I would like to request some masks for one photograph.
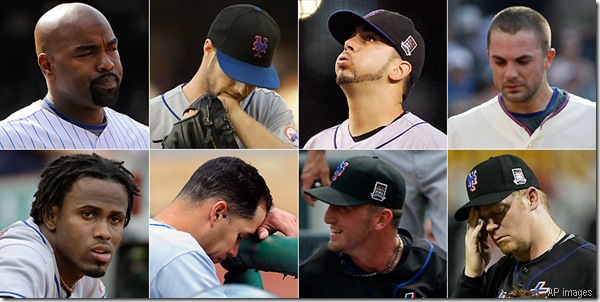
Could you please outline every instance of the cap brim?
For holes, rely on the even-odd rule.
[[[510,195],[515,190],[505,190],[507,191],[496,192],[481,196],[470,201],[457,210],[454,215],[455,220],[459,221],[463,221],[468,219],[470,210],[473,207],[480,206],[489,205],[497,203],[501,201]]]
[[[323,187],[306,190],[304,192],[309,195],[326,203],[335,205],[340,206],[353,206],[362,205],[366,204],[366,203],[347,194],[337,190],[330,186],[326,186],[328,187]]]
[[[346,40],[353,34],[356,29],[356,25],[369,25],[374,29],[381,35],[387,39],[398,51],[400,53],[399,47],[393,41],[390,37],[377,26],[353,11],[345,10],[335,11],[329,18],[328,25],[331,34],[340,44],[344,45]]]
[[[280,84],[279,76],[273,65],[269,67],[262,67],[250,64],[236,59],[217,49],[217,57],[219,65],[225,74],[236,81],[250,85],[270,89],[274,89],[279,88]]]

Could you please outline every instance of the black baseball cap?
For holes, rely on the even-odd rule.
[[[208,37],[217,49],[217,59],[220,66],[227,76],[239,82],[254,86],[275,89],[280,86],[279,77],[272,63],[273,56],[280,39],[280,30],[276,22],[267,12],[256,6],[245,4],[228,6],[220,12],[213,22],[209,30]]]
[[[356,156],[341,162],[334,173],[330,186],[310,189],[303,192],[326,203],[339,206],[354,206],[366,204],[371,204],[391,209],[401,209],[405,198],[405,181],[401,174],[394,168],[382,160],[376,157],[362,156]]]
[[[328,24],[331,35],[343,46],[345,42],[355,31],[356,26],[361,25],[368,25],[394,45],[401,57],[412,65],[412,71],[410,75],[411,87],[417,82],[420,76],[424,62],[425,56],[425,44],[423,39],[416,29],[411,19],[398,13],[382,9],[378,9],[370,12],[363,17],[353,11],[345,10],[335,11],[329,18]]]
[[[534,173],[523,160],[513,155],[500,155],[502,156],[493,157],[479,164],[471,170],[466,179],[466,185],[469,201],[455,212],[454,218],[458,221],[463,221],[468,219],[470,208],[478,206],[489,205],[497,203],[508,197],[511,193],[517,190],[526,189],[532,186],[540,190],[540,186]]]

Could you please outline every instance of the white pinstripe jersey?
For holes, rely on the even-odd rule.
[[[60,277],[53,249],[31,217],[27,220],[19,221],[0,232],[0,296],[8,296],[18,298],[66,298],[68,293],[60,287]],[[105,298],[105,287],[100,279],[85,276],[76,282],[75,290],[70,298]]]
[[[266,127],[271,133],[282,141],[298,149],[299,138],[297,133],[292,111],[289,109],[280,95],[274,91],[262,88],[258,88],[239,104],[249,116]],[[150,100],[150,128],[152,140],[161,140],[171,132],[174,123],[180,121],[184,110],[189,107],[190,103],[183,93],[182,85],[179,85],[171,90]],[[151,143],[151,148],[156,149],[162,149],[161,143]],[[236,140],[240,149],[245,147],[236,135]]]
[[[39,100],[26,107],[15,112],[0,123],[0,149],[149,149],[149,131],[148,127],[134,120],[128,116],[115,111],[108,107],[103,108],[106,119],[106,125],[103,130],[101,126],[83,124],[74,121],[65,116],[59,116],[49,111],[43,107],[43,100]],[[99,137],[89,130],[102,130]]]
[[[405,115],[388,125],[372,136],[359,142],[355,142],[352,137],[349,130],[349,119],[336,126],[323,130],[314,136],[305,144],[304,149],[446,149],[447,145],[447,138],[445,134],[408,111]]]

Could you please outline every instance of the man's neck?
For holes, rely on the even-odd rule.
[[[343,88],[347,98],[349,109],[349,129],[352,136],[358,136],[366,133],[380,127],[388,125],[404,112],[402,105],[402,97],[385,90],[367,89],[357,89]]]
[[[507,100],[503,97],[504,104],[509,111],[514,113],[523,114],[535,113],[536,112],[543,111],[549,104],[553,94],[552,88],[547,84],[541,86],[539,90],[530,98],[526,100],[519,102],[511,102]]]
[[[356,265],[366,272],[370,273],[379,272],[390,264],[391,261],[394,261],[393,265],[389,267],[388,272],[392,270],[397,264],[401,256],[395,257],[398,253],[398,247],[399,241],[396,233],[389,236],[386,236],[386,240],[379,240],[373,243],[365,244],[365,247],[359,250],[351,251],[347,253],[351,258],[355,265]]]

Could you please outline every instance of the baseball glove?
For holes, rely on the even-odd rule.
[[[218,98],[209,94],[204,94],[187,108],[184,112],[184,114],[193,109],[198,110],[195,114],[180,121],[174,124],[170,133],[162,139],[162,149],[239,149],[235,139],[235,131],[230,121],[226,111],[221,102]]]

